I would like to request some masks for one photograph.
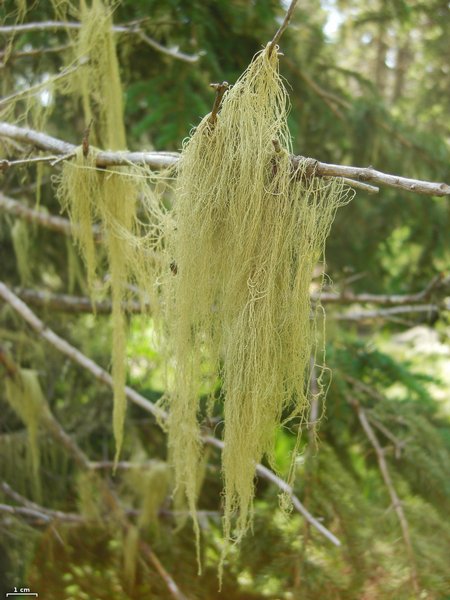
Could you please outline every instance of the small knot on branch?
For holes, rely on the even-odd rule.
[[[298,155],[300,156],[292,156],[291,162],[294,172],[299,173],[297,172],[301,171],[301,175],[308,178],[316,176],[319,163],[319,161],[315,159],[309,157],[305,157]]]
[[[91,130],[94,120],[92,117],[90,121],[83,133],[82,143],[82,147],[83,155],[86,159],[89,153],[89,139],[91,131]]]
[[[276,153],[280,153],[281,151],[281,146],[279,140],[276,138],[272,140],[272,143],[274,147],[274,149]]]

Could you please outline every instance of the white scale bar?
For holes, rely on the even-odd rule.
[[[17,592],[13,593],[8,593],[7,592],[6,597],[18,595],[22,596],[23,595],[30,596],[34,596],[38,597],[38,593],[24,592]]]

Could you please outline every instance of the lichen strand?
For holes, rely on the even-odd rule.
[[[258,54],[234,86],[225,94],[220,113],[214,123],[206,116],[184,146],[179,171],[175,218],[176,226],[168,235],[168,245],[178,273],[168,280],[166,308],[175,375],[171,384],[169,443],[178,489],[183,491],[194,519],[201,450],[199,420],[199,390],[212,392],[219,375],[223,383],[225,448],[223,452],[224,501],[224,532],[227,540],[239,542],[251,522],[255,466],[265,455],[271,461],[275,433],[284,413],[301,419],[306,412],[309,363],[315,340],[314,320],[311,316],[309,290],[314,268],[323,255],[325,241],[337,208],[349,200],[349,191],[339,179],[307,178],[302,165],[294,172],[290,161],[291,141],[286,122],[288,98],[278,72],[277,53],[268,54],[267,49]]]
[[[27,429],[29,454],[32,474],[34,493],[37,500],[41,497],[40,458],[41,454],[38,438],[39,427],[43,419],[47,418],[49,413],[48,405],[41,388],[36,371],[28,369],[18,369],[16,374],[12,377],[6,378],[5,383],[6,398],[13,409],[22,421]]]
[[[86,158],[80,147],[74,159],[64,163],[58,186],[58,196],[64,208],[68,211],[73,227],[74,235],[86,265],[91,299],[96,300],[109,291],[112,299],[112,373],[114,384],[113,426],[116,443],[116,460],[119,454],[123,438],[123,429],[126,407],[125,385],[126,379],[126,348],[127,328],[126,305],[133,285],[138,287],[144,310],[150,306],[157,314],[156,288],[154,284],[163,262],[159,259],[161,240],[161,224],[166,216],[153,190],[153,176],[146,168],[135,166],[117,168],[113,170],[99,170],[95,168],[97,150],[91,148]],[[107,280],[100,281],[96,276],[102,258],[96,247],[94,225],[100,233],[106,253],[106,261],[109,273]]]
[[[97,150],[91,145],[97,142],[103,149],[122,150],[127,147],[123,114],[122,89],[112,26],[112,12],[116,3],[110,1],[94,0],[90,5],[82,1],[79,8],[81,27],[74,42],[75,60],[90,59],[74,74],[73,91],[80,96],[86,123],[91,123],[89,138],[90,147],[87,153],[80,148],[74,159],[65,163],[58,187],[58,196],[62,205],[69,213],[74,229],[74,235],[86,265],[88,284],[93,300],[103,288],[96,277],[100,261],[93,230],[94,224],[99,227],[104,244],[109,272],[108,285],[112,301],[112,373],[114,384],[113,426],[116,443],[116,461],[121,449],[126,406],[125,386],[126,378],[126,352],[127,320],[124,306],[129,295],[130,284],[136,284],[147,307],[154,296],[154,285],[161,262],[156,259],[156,251],[161,246],[161,223],[166,218],[153,190],[155,177],[146,167],[133,166],[104,170],[96,169]]]

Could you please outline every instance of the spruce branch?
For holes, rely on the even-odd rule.
[[[88,371],[98,380],[112,389],[114,384],[111,375],[96,363],[55,333],[42,322],[21,299],[8,288],[4,283],[0,281],[0,297],[14,309],[30,326],[34,331],[72,361]],[[312,515],[303,505],[295,494],[293,488],[282,479],[261,464],[256,464],[256,471],[259,476],[273,483],[281,490],[289,495],[296,510],[330,541],[337,546],[341,545],[340,541]],[[154,416],[159,424],[167,421],[168,417],[167,413],[127,385],[125,389],[126,396],[129,400]],[[211,436],[204,436],[202,441],[221,450],[224,448],[224,443],[220,440]]]
[[[369,182],[415,193],[434,196],[450,196],[450,184],[418,180],[380,172],[371,167],[358,167],[325,163],[312,158],[306,159],[302,156],[292,156],[292,166],[295,171],[303,161],[308,160],[306,175],[315,176],[344,178],[349,179],[348,183],[355,186]],[[124,166],[131,164],[141,164],[146,165],[153,169],[163,169],[175,166],[179,159],[179,154],[175,152],[154,152],[100,151],[95,159],[97,167]],[[77,146],[33,130],[12,125],[4,122],[0,122],[0,137],[31,145],[39,149],[57,154],[72,156]]]

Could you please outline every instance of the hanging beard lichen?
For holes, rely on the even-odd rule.
[[[134,166],[117,168],[113,170],[100,170],[95,168],[96,152],[93,148],[85,158],[80,147],[75,159],[64,164],[58,188],[58,196],[64,208],[68,211],[74,227],[74,236],[85,261],[91,297],[97,298],[105,287],[111,291],[112,307],[112,373],[114,384],[113,430],[116,443],[116,461],[121,449],[126,406],[125,386],[126,376],[126,305],[132,294],[133,285],[137,284],[144,311],[155,298],[153,285],[161,264],[157,257],[161,240],[159,228],[165,217],[150,184],[152,177],[146,168]],[[109,277],[103,286],[95,279],[99,261],[94,240],[100,236],[106,249]],[[157,304],[154,300],[151,307],[156,311]]]
[[[125,388],[126,376],[126,317],[124,304],[130,295],[130,284],[137,284],[142,298],[148,306],[158,265],[154,255],[160,240],[159,226],[164,216],[151,187],[152,174],[144,167],[131,166],[104,170],[96,169],[96,150],[91,147],[87,155],[80,147],[74,160],[66,161],[59,183],[58,195],[63,207],[68,210],[74,229],[74,235],[86,264],[88,284],[92,296],[98,295],[98,255],[93,227],[99,227],[106,250],[109,273],[108,285],[111,291],[113,336],[112,343],[112,373],[114,384],[113,428],[116,445],[116,461],[121,450],[126,404]],[[94,0],[89,8],[84,0],[80,4],[81,27],[75,42],[76,58],[87,57],[89,61],[76,78],[86,121],[91,124],[91,139],[106,149],[123,150],[126,146],[121,84],[113,34],[111,13],[115,2]]]
[[[18,369],[15,375],[5,379],[6,397],[11,406],[26,426],[28,436],[30,461],[35,495],[38,500],[41,496],[40,473],[40,449],[38,441],[38,431],[41,421],[48,416],[48,406],[42,392],[36,372],[29,369]]]
[[[309,293],[314,266],[323,255],[325,241],[337,208],[349,200],[348,190],[340,180],[307,176],[305,164],[294,167],[290,155],[291,143],[286,120],[288,98],[279,75],[277,52],[266,49],[258,54],[239,80],[225,95],[217,120],[205,117],[184,147],[179,167],[178,192],[175,213],[176,228],[171,231],[168,242],[176,273],[167,283],[167,311],[174,370],[170,393],[169,445],[178,488],[184,494],[195,522],[198,471],[202,446],[198,419],[200,390],[213,392],[217,377],[221,377],[224,402],[224,450],[222,456],[224,484],[224,532],[226,540],[240,541],[251,521],[255,466],[265,456],[272,465],[274,438],[283,416],[303,418],[306,411],[309,363],[315,340]]]

